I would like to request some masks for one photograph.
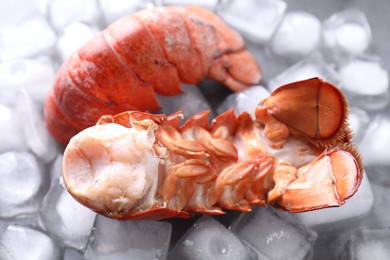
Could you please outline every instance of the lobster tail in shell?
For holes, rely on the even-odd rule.
[[[129,110],[157,111],[160,107],[155,94],[171,96],[182,92],[179,82],[195,84],[206,76],[221,82],[236,91],[261,82],[261,72],[255,60],[245,48],[244,42],[240,35],[225,25],[216,15],[205,9],[198,7],[160,7],[144,10],[115,22],[99,33],[63,64],[57,75],[45,106],[45,115],[47,127],[52,135],[62,144],[67,144],[70,138],[81,130],[94,125],[103,114],[114,114]]]

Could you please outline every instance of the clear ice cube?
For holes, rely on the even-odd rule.
[[[60,252],[58,247],[52,239],[44,233],[40,231],[27,226],[15,225],[9,225],[0,235],[0,259],[5,260],[25,259],[38,260],[60,260]]]
[[[281,22],[287,7],[286,1],[278,0],[237,0],[233,1],[226,1],[222,4],[218,6],[218,13],[222,18],[222,19],[248,39],[258,43],[265,43],[270,40],[270,39]]]
[[[306,56],[318,49],[321,38],[321,21],[315,16],[307,12],[301,11],[297,11],[293,12],[287,12],[278,28],[270,41],[270,47],[273,53],[277,55],[294,59],[298,59]]]
[[[169,259],[181,259],[194,260],[198,259],[207,260],[229,259],[236,260],[248,260],[252,258],[248,250],[240,240],[230,231],[224,226],[212,217],[204,215],[194,223],[194,224],[174,247],[169,255]]]
[[[52,186],[46,195],[39,210],[40,224],[44,230],[60,241],[66,246],[80,250],[82,250],[86,248],[93,226],[96,217],[96,213],[85,207],[75,200],[61,184],[58,180],[55,185]]]
[[[99,19],[101,15],[97,0],[85,0],[81,3],[80,1],[76,0],[52,0],[49,6],[49,16],[52,26],[58,31],[64,31],[66,27],[72,23],[77,22],[83,22],[92,25],[98,26]]]
[[[236,115],[238,115],[245,111],[250,113],[254,118],[254,113],[257,106],[263,99],[267,98],[270,94],[268,90],[262,86],[253,86],[242,91],[235,93],[229,95],[221,105],[217,109],[218,114],[220,114],[231,108],[235,109],[234,110]]]
[[[26,0],[15,0],[11,1],[0,1],[0,27],[8,26],[13,25],[17,25],[22,22],[27,20],[33,15],[39,13],[39,8],[36,3],[36,1]]]
[[[152,0],[99,0],[99,3],[104,17],[107,24],[109,24],[122,17],[128,15],[130,15],[144,8],[151,7],[154,5]]]
[[[158,5],[170,6],[179,5],[195,5],[199,6],[212,10],[214,10],[219,2],[221,2],[218,0],[157,0]]]
[[[78,251],[74,250],[75,249],[66,248],[64,254],[64,255],[62,260],[83,260],[85,259],[82,254]]]
[[[363,228],[356,231],[351,235],[350,250],[350,259],[357,260],[365,260],[369,259],[382,260],[386,260],[390,259],[390,228],[378,229],[367,229]]]
[[[325,231],[346,228],[354,228],[358,223],[362,222],[364,217],[368,215],[373,205],[374,197],[370,182],[366,176],[364,176],[361,184],[358,190],[354,196],[347,200],[345,204],[339,207],[325,208],[317,210],[300,213],[294,215],[305,225],[317,230]]]
[[[185,120],[194,115],[205,110],[212,110],[209,104],[204,96],[196,85],[192,85],[182,84],[181,86],[184,92],[178,95],[170,97],[162,96],[158,96],[158,100],[162,108],[160,112],[169,115],[181,110]],[[211,112],[210,117],[214,118]]]
[[[270,80],[267,85],[268,89],[272,91],[278,87],[282,85],[296,81],[308,79],[315,77],[319,77],[327,81],[337,84],[338,80],[338,76],[336,71],[334,67],[330,64],[326,63],[321,54],[316,52],[304,59],[298,62],[275,77]]]
[[[62,34],[59,39],[56,46],[60,56],[61,60],[62,61],[66,60],[70,55],[76,51],[89,40],[98,32],[98,28],[79,22],[74,22],[67,26]]]
[[[324,51],[330,54],[334,59],[339,60],[343,57],[348,56],[354,56],[362,54],[369,48],[371,40],[371,31],[370,26],[364,13],[360,9],[352,8],[334,14],[327,19],[323,25],[323,39]]]
[[[342,89],[352,105],[371,110],[376,110],[384,108],[389,102],[389,75],[387,70],[379,59],[375,57],[367,57],[363,58],[356,58],[340,66],[339,70],[340,82],[340,88]]]
[[[35,59],[15,59],[0,63],[0,87],[1,93],[0,102],[4,104],[14,105],[18,89],[25,88],[27,92],[31,95],[33,99],[41,104],[43,104],[52,85],[55,74],[54,66],[52,60],[47,56],[42,56]]]
[[[287,214],[280,214],[269,208],[262,207],[260,208],[255,208],[254,212],[246,213],[242,213],[240,217],[232,224],[231,229],[237,236],[251,247],[257,252],[259,259],[271,259],[275,260],[280,259],[289,259],[293,260],[304,259],[306,255],[310,252],[318,234],[314,231],[301,225],[298,221]]]
[[[17,98],[16,103],[18,115],[21,120],[27,144],[33,153],[39,157],[42,161],[46,163],[51,161],[55,158],[58,153],[57,144],[50,134],[45,126],[45,122],[43,116],[36,103],[32,99],[25,89],[21,89]]]
[[[385,116],[377,116],[369,125],[364,136],[359,145],[359,149],[361,153],[363,160],[364,164],[368,166],[374,166],[383,165],[390,166],[390,153],[387,152],[390,146],[390,118]]]
[[[42,189],[45,183],[43,175],[37,161],[33,155],[27,152],[7,152],[0,155],[0,178],[2,182],[0,186],[0,217],[10,217],[19,216],[27,214],[31,214],[37,211],[40,201],[42,198]]]
[[[56,35],[45,18],[41,16],[34,16],[34,18],[25,21],[17,25],[0,27],[0,61],[5,61],[18,58],[31,58],[50,51],[54,45],[56,40]]]
[[[1,131],[0,140],[0,153],[10,151],[27,151],[28,147],[27,147],[25,138],[20,119],[19,118],[15,109],[11,108],[11,107],[0,104],[0,133]]]
[[[349,110],[349,118],[348,116],[349,125],[352,131],[353,135],[353,140],[355,143],[359,143],[362,138],[363,137],[366,130],[370,121],[370,119],[368,113],[364,110],[357,107],[350,107]]]
[[[371,228],[384,228],[389,227],[390,219],[390,215],[387,213],[390,212],[390,202],[388,198],[389,194],[390,194],[390,190],[389,186],[384,186],[381,184],[371,183],[374,196],[374,204],[369,214],[364,221],[363,226]],[[387,170],[386,174],[388,175],[389,173]]]
[[[114,219],[110,219],[98,214],[91,238],[84,256],[86,259],[103,260],[151,259],[166,259],[170,242],[171,230],[171,224],[167,222],[157,221],[119,221]]]

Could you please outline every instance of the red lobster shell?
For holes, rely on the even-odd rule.
[[[355,193],[361,182],[363,174],[363,165],[356,149],[350,141],[351,136],[347,121],[347,104],[342,92],[331,84],[315,78],[305,81],[288,84],[277,89],[257,107],[255,120],[246,112],[236,117],[231,109],[220,115],[209,126],[207,111],[196,115],[179,127],[180,113],[167,116],[131,111],[112,116],[103,116],[97,125],[84,130],[71,139],[64,153],[63,170],[64,182],[69,192],[81,203],[100,213],[113,218],[124,219],[161,219],[173,217],[188,217],[194,213],[223,214],[222,208],[250,211],[253,204],[262,206],[268,204],[280,209],[297,212],[341,205]]]
[[[48,130],[61,144],[67,144],[71,137],[86,127],[93,126],[103,114],[113,114],[129,110],[156,111],[160,108],[154,92],[168,96],[182,93],[180,82],[195,84],[206,76],[221,82],[233,90],[240,90],[251,85],[258,84],[261,79],[260,70],[254,59],[245,48],[244,42],[239,34],[226,26],[216,15],[199,7],[160,7],[144,10],[115,22],[97,35],[63,64],[55,79],[54,85],[45,105],[45,117]]]

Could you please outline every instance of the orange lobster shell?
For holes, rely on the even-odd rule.
[[[220,81],[233,90],[239,90],[261,82],[261,71],[255,60],[245,48],[244,42],[240,35],[225,25],[216,15],[200,7],[159,7],[144,10],[115,22],[98,34],[64,63],[56,76],[53,87],[45,105],[45,119],[48,130],[61,144],[67,144],[71,137],[86,127],[93,126],[103,114],[114,114],[129,110],[156,111],[160,108],[155,93],[169,96],[181,93],[180,82],[191,84],[198,83],[202,78],[207,77]]]
[[[357,191],[363,176],[363,167],[360,156],[351,141],[351,135],[347,120],[348,112],[345,97],[338,88],[317,78],[289,84],[280,87],[257,106],[254,119],[246,112],[236,117],[233,111],[229,110],[219,116],[209,125],[207,111],[195,115],[179,127],[180,113],[169,115],[156,115],[135,111],[103,116],[96,126],[85,129],[71,139],[64,153],[63,170],[64,182],[68,190],[78,201],[97,212],[113,218],[124,219],[151,219],[155,220],[173,217],[187,218],[196,213],[223,214],[223,208],[245,211],[251,211],[251,205],[268,205],[293,212],[299,212],[341,205]]]

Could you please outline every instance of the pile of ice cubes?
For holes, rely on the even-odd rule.
[[[213,1],[177,0],[15,0],[0,2],[0,239],[0,259],[215,259],[390,259],[390,218],[388,213],[390,209],[390,146],[389,85],[388,70],[373,48],[370,22],[362,11],[352,6],[336,12],[323,20],[306,11],[290,10],[288,0],[217,0]],[[248,47],[261,64],[264,74],[263,85],[233,94],[212,82],[204,81],[199,87],[183,86],[185,93],[176,97],[158,99],[165,106],[161,112],[170,113],[182,109],[186,117],[210,108],[215,115],[233,106],[238,114],[243,111],[253,112],[257,104],[278,86],[292,81],[319,76],[338,85],[346,94],[350,103],[350,124],[355,134],[354,141],[358,144],[364,159],[366,174],[359,190],[344,206],[297,214],[282,212],[267,208],[255,208],[252,213],[229,212],[221,217],[204,216],[187,220],[151,221],[119,221],[105,218],[82,206],[69,195],[61,180],[62,148],[53,140],[45,129],[42,112],[45,99],[56,72],[62,62],[81,45],[115,19],[155,5],[197,4],[214,11],[245,37]]]

